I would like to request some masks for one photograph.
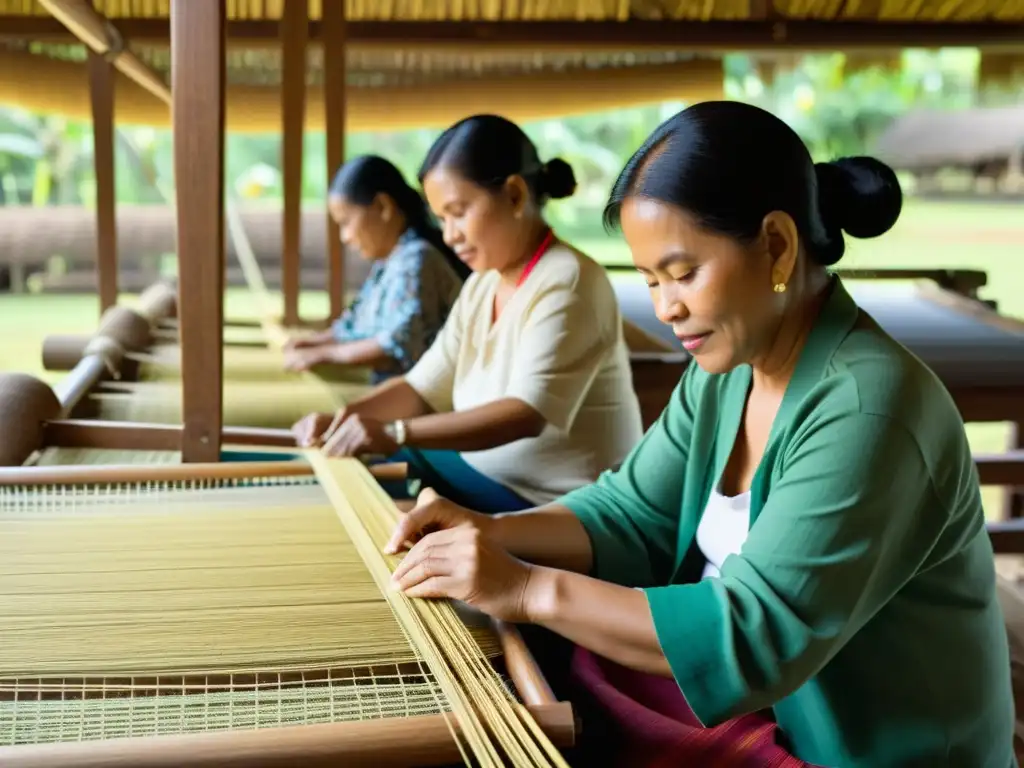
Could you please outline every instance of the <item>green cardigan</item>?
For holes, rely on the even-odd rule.
[[[690,364],[665,412],[618,470],[559,500],[583,522],[593,544],[595,578],[645,590],[659,642],[681,690],[696,716],[708,726],[770,706],[795,755],[817,765],[845,767],[960,766],[1002,768],[1012,765],[1013,708],[1006,632],[996,596],[993,552],[985,528],[978,478],[958,410],[937,377],[861,312],[837,277],[831,293],[801,356],[774,423],[766,452],[752,481],[749,536],[740,554],[727,557],[718,578],[699,580],[703,561],[694,537],[711,489],[717,484],[734,444],[752,375],[748,365],[718,376]]]

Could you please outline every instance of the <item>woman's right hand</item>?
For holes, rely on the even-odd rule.
[[[453,528],[465,525],[486,533],[492,521],[491,517],[468,509],[440,496],[434,490],[427,488],[419,494],[415,508],[403,515],[384,549],[385,554],[396,554],[406,548],[411,548],[415,541],[431,532]]]
[[[347,412],[343,409],[334,414],[328,413],[311,413],[301,419],[293,425],[291,430],[294,435],[298,446],[304,448],[312,448],[321,445],[345,418]]]

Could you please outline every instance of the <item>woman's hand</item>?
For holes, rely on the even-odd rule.
[[[429,598],[447,598],[459,600],[496,618],[512,622],[528,621],[528,593],[534,567],[513,557],[488,535],[491,519],[439,498],[433,491],[426,490],[419,497],[417,507],[400,522],[385,551],[393,554],[421,534],[425,534],[410,550],[391,577],[393,586],[410,597]]]
[[[322,441],[345,417],[344,409],[335,414],[325,413],[311,413],[304,417],[293,425],[291,430],[299,447],[310,448],[320,445]]]
[[[325,437],[323,450],[328,456],[344,457],[375,454],[389,456],[398,451],[400,447],[385,429],[384,422],[354,413],[339,421],[335,428],[329,430],[330,434]]]
[[[410,549],[423,536],[434,531],[452,529],[461,525],[469,525],[486,532],[494,521],[491,517],[468,509],[440,496],[433,489],[425,488],[418,496],[415,508],[402,516],[384,550],[385,554],[396,554],[404,548]]]

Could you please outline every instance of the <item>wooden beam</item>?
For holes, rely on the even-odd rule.
[[[1024,450],[1009,450],[1005,453],[983,454],[974,454],[974,460],[979,472],[979,478],[982,485],[995,486],[1002,486],[1012,488],[1024,488]]]
[[[223,418],[223,312],[225,261],[224,200],[225,76],[225,4],[219,2],[197,3],[192,0],[171,0],[172,102],[175,180],[177,209],[178,301],[183,397],[182,413],[184,427],[181,444],[183,463],[219,461]]]
[[[183,428],[177,425],[106,421],[86,419],[65,419],[47,422],[44,427],[43,447],[86,448],[151,451],[176,451],[181,444]],[[274,447],[298,451],[293,433],[289,430],[239,427],[225,427],[222,431],[222,443],[243,446]],[[371,465],[370,472],[377,480],[405,480],[408,475],[408,465],[403,462]]]
[[[301,264],[301,210],[303,167],[303,147],[306,100],[306,48],[308,29],[308,0],[285,0],[280,26],[280,34],[282,50],[282,141],[283,203],[282,241],[282,265],[283,323],[286,327],[295,326],[299,319],[299,287]]]
[[[1014,520],[988,522],[986,526],[995,554],[1024,554],[1024,520],[1016,519]]]
[[[167,86],[163,79],[125,47],[123,34],[102,15],[93,8],[90,0],[37,0],[41,5],[53,15],[55,21],[65,28],[74,38],[84,43],[91,49],[102,54],[109,54],[113,64],[129,78],[159,98],[164,98],[167,93]],[[0,29],[7,31],[0,23]]]
[[[345,109],[347,29],[344,0],[325,0],[322,7],[323,18],[322,22],[323,32],[332,43],[323,50],[323,89],[325,109],[325,120],[327,179],[328,185],[345,159]],[[330,305],[329,318],[333,320],[339,317],[344,309],[344,258],[338,225],[328,215],[327,220],[327,238],[328,288]]]
[[[63,419],[47,422],[44,432],[44,442],[46,446],[73,448],[97,448],[122,450],[177,451],[181,447],[183,427],[179,425],[124,422],[89,419]],[[256,428],[224,427],[221,433],[223,443],[296,449],[295,437],[289,430]]]
[[[97,258],[96,262],[100,315],[118,302],[118,263],[116,217],[114,90],[114,67],[107,59],[90,49],[88,55],[89,88],[93,126],[94,166],[96,185],[96,238]]]
[[[895,50],[918,47],[971,46],[994,48],[1024,46],[1024,24],[1008,22],[906,22],[791,20],[778,19],[707,22],[648,20],[576,22],[568,21],[426,22],[404,21],[349,21],[346,38],[354,48],[373,47],[402,49],[445,48],[466,52],[510,46],[524,51],[601,49],[629,51],[684,47],[698,51],[771,51],[791,53],[802,50]],[[0,17],[0,38],[63,42],[75,39],[53,18],[9,15]],[[229,41],[242,46],[276,45],[279,38],[278,21],[270,20],[234,20],[227,23]],[[137,42],[152,44],[168,43],[169,22],[158,18],[113,19],[121,33]],[[330,38],[324,21],[310,21],[310,41],[319,44]]]

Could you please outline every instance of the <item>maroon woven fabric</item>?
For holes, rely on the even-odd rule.
[[[602,756],[602,765],[635,768],[674,768],[682,766],[700,766],[704,768],[812,768],[809,764],[791,755],[778,743],[779,729],[772,719],[762,714],[748,714],[712,728],[702,728],[673,679],[633,671],[576,646],[573,653],[571,676],[572,689],[588,701],[588,707],[597,711],[597,733],[584,724],[583,738],[591,741],[591,751],[597,746]]]

